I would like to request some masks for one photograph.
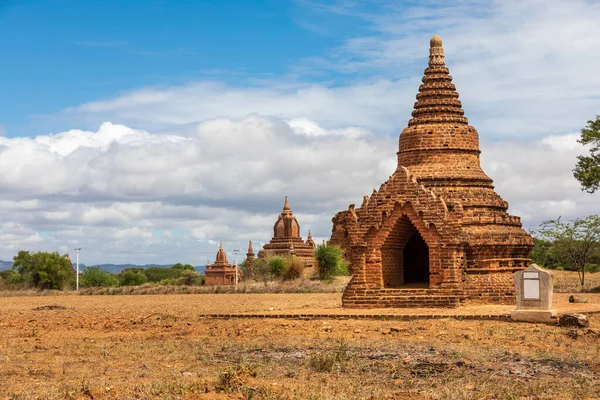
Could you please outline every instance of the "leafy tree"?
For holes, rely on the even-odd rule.
[[[142,268],[127,268],[122,271],[118,276],[120,286],[138,286],[143,284],[147,282],[147,278],[144,273]]]
[[[552,251],[552,247],[554,242],[534,237],[534,247],[530,255],[531,260],[535,263],[545,268],[552,269],[557,269],[561,267],[559,260],[555,257]]]
[[[284,257],[274,256],[268,260],[268,265],[272,276],[279,278],[283,277],[286,273],[289,266],[289,262]]]
[[[581,130],[581,136],[578,142],[584,145],[591,145],[589,156],[577,156],[578,160],[575,168],[573,172],[575,177],[582,185],[582,190],[593,193],[600,188],[600,115],[598,115],[595,120],[589,120],[587,126]]]
[[[322,279],[330,279],[334,276],[340,276],[349,275],[348,268],[348,262],[343,257],[344,252],[341,248],[337,246],[319,245],[316,250],[315,257],[319,267],[319,273]]]
[[[181,286],[184,285],[191,286],[204,285],[205,281],[205,277],[196,272],[185,269],[181,271],[181,275],[176,279],[169,282],[170,283]]]
[[[270,277],[270,268],[266,261],[262,258],[258,258],[252,261],[252,271],[253,275],[252,278],[258,280],[267,281]]]
[[[109,272],[99,267],[90,267],[85,269],[82,273],[80,277],[80,282],[82,286],[87,287],[102,287],[117,286],[119,282],[115,276]]]
[[[195,271],[195,269],[193,265],[187,264],[176,263],[170,268],[178,270],[184,270]]]
[[[173,267],[169,268],[154,266],[145,269],[142,271],[146,277],[148,282],[157,283],[166,280],[174,279],[179,277],[184,270],[185,269],[177,269]]]
[[[61,256],[58,252],[32,252],[21,250],[13,259],[13,264],[12,269],[23,276],[24,282],[41,289],[55,289],[60,290],[64,289],[72,283],[74,276],[70,262],[65,256]]]
[[[586,265],[600,257],[600,215],[592,215],[584,218],[581,218],[566,222],[562,222],[560,218],[554,220],[544,221],[541,225],[535,232],[543,239],[548,240],[553,242],[550,251],[553,256],[569,270],[577,271],[580,281],[582,290],[584,286]]]

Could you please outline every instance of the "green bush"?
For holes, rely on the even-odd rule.
[[[148,282],[154,283],[158,283],[167,280],[171,280],[179,277],[183,271],[183,269],[177,269],[172,267],[168,268],[155,266],[144,269],[143,272],[146,277]]]
[[[289,267],[289,261],[282,257],[274,256],[268,260],[269,269],[272,276],[278,278],[282,278],[286,274]]]
[[[99,267],[89,267],[84,270],[80,276],[80,285],[84,287],[104,287],[117,286],[119,282],[117,278],[112,274],[110,272],[106,271]]]
[[[335,276],[345,276],[349,275],[348,266],[348,262],[343,257],[343,250],[337,246],[319,245],[317,248],[315,255],[318,265],[321,279],[330,279]]]
[[[174,279],[172,284],[180,286],[186,285],[189,286],[195,286],[204,285],[205,281],[205,277],[194,271],[186,270],[181,270],[181,274],[178,278]]]
[[[147,278],[142,269],[130,268],[122,271],[118,276],[120,286],[138,286],[143,284],[147,282]]]
[[[553,253],[552,248],[553,242],[551,241],[541,239],[534,237],[534,247],[530,255],[531,260],[535,263],[545,268],[550,269],[557,269],[561,266],[559,261]]]
[[[600,264],[589,263],[585,265],[585,271],[593,273],[600,272]]]
[[[17,275],[19,275],[18,273],[12,270],[2,270],[4,271],[0,271],[0,277],[3,281],[7,283]]]

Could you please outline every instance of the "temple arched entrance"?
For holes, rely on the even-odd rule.
[[[404,284],[428,284],[430,275],[429,266],[429,249],[426,243],[422,237],[417,231],[410,238],[404,247],[403,252],[403,266]]]
[[[387,288],[394,288],[401,287],[405,285],[418,286],[428,286],[430,271],[429,248],[425,241],[417,229],[406,215],[402,215],[396,222],[385,239],[381,248],[381,258],[383,285]]]

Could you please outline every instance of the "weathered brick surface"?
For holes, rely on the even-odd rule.
[[[343,247],[350,262],[353,277],[343,296],[344,307],[364,308],[383,307],[436,306],[454,307],[464,298],[499,303],[514,302],[513,272],[527,267],[530,262],[528,257],[533,245],[532,239],[522,228],[520,219],[507,213],[508,205],[494,190],[491,180],[480,167],[478,133],[467,121],[457,92],[445,63],[441,39],[435,35],[431,41],[429,63],[419,90],[411,119],[399,137],[398,168],[380,188],[364,198],[359,209],[353,205],[334,216],[331,243]],[[414,294],[405,291],[404,280],[420,276],[422,288]],[[420,240],[426,243],[426,250],[420,255],[418,246],[411,247]]]
[[[264,245],[262,250],[258,253],[258,257],[264,259],[274,256],[294,256],[301,260],[307,267],[312,267],[316,265],[314,253],[316,247],[309,230],[308,238],[306,242],[300,237],[300,227],[293,213],[289,204],[288,198],[286,195],[283,209],[274,225],[274,236],[269,243]]]

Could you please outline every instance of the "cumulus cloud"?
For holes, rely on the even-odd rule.
[[[357,188],[364,192],[394,170],[393,154],[385,154],[388,140],[375,137],[362,129],[347,128],[331,132],[306,119],[289,123],[257,116],[250,116],[241,120],[225,119],[210,120],[198,125],[194,136],[186,137],[151,133],[106,122],[95,132],[76,130],[31,138],[0,138],[0,165],[6,173],[0,176],[2,194],[2,233],[5,245],[0,258],[8,258],[20,248],[30,246],[41,249],[84,246],[90,259],[98,261],[136,259],[173,261],[178,256],[177,249],[186,250],[180,255],[190,262],[205,262],[190,257],[206,254],[212,258],[214,241],[225,240],[238,249],[249,239],[258,243],[270,240],[272,226],[281,208],[284,194],[289,195],[297,215],[303,219],[304,235],[310,226],[324,237],[328,234],[330,215],[320,218],[313,217],[344,207],[354,199]]]
[[[222,239],[232,258],[234,249],[245,251],[249,239],[258,247],[271,238],[273,224],[281,209],[284,195],[288,194],[304,235],[310,229],[318,242],[330,235],[332,215],[352,203],[360,203],[363,195],[378,187],[395,169],[397,140],[377,137],[364,129],[349,128],[330,131],[307,119],[288,122],[254,115],[241,119],[215,119],[199,124],[194,135],[189,137],[151,133],[105,122],[95,133],[76,130],[33,138],[0,138],[0,165],[5,172],[0,178],[1,199],[0,239],[3,243],[0,259],[9,259],[21,248],[68,251],[83,245],[86,262],[186,262],[201,264],[214,257],[215,245]],[[594,212],[593,196],[581,192],[571,174],[574,158],[584,150],[576,143],[576,134],[548,137],[525,145],[517,141],[494,142],[483,145],[482,163],[485,170],[495,181],[499,192],[511,205],[511,212],[522,216],[526,226],[534,226],[542,220],[562,215],[567,218]]]
[[[436,32],[442,36],[448,65],[453,75],[470,121],[490,140],[516,139],[537,140],[549,135],[564,134],[579,130],[587,120],[599,112],[600,75],[595,72],[600,60],[597,44],[600,34],[600,3],[581,0],[531,0],[517,2],[509,1],[427,2],[422,5],[409,6],[395,2],[378,2],[377,6],[349,3],[343,6],[328,6],[306,2],[320,13],[324,22],[330,11],[362,21],[361,35],[348,38],[327,53],[302,60],[289,67],[293,74],[262,81],[251,79],[238,87],[215,81],[201,81],[163,88],[146,87],[128,92],[114,98],[90,102],[64,110],[59,117],[78,123],[95,123],[110,120],[145,129],[172,129],[216,118],[243,118],[251,113],[287,120],[299,125],[307,118],[328,130],[344,129],[349,126],[359,127],[380,135],[390,136],[405,125],[409,118],[419,81],[427,62],[429,37]],[[313,128],[305,127],[308,134],[319,134]],[[314,81],[325,75],[329,80]]]
[[[597,196],[582,192],[579,184],[573,177],[572,170],[575,165],[577,156],[584,153],[585,149],[577,141],[579,134],[551,135],[538,141],[526,143],[515,141],[502,141],[483,144],[481,157],[482,166],[488,175],[493,178],[496,189],[510,204],[510,212],[521,217],[525,227],[534,228],[542,221],[563,216],[565,220],[598,213],[598,200]]]

